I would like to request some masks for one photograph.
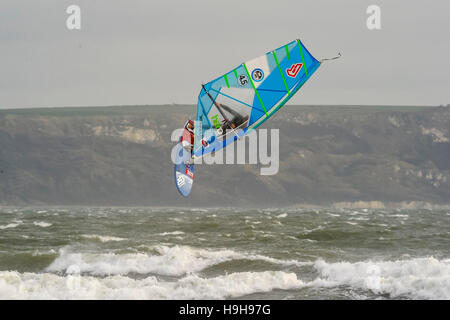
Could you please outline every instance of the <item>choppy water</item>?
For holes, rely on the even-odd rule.
[[[450,299],[450,210],[340,210],[272,209],[262,210],[218,209],[118,208],[52,208],[44,209],[0,208],[0,299],[230,299]]]

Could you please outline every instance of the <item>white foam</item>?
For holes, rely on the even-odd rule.
[[[0,276],[0,299],[221,299],[237,297],[259,292],[268,292],[274,289],[293,289],[303,287],[303,282],[293,273],[288,273],[280,271],[250,272],[241,272],[209,278],[204,278],[194,275],[189,275],[175,282],[162,281],[153,276],[138,280],[118,275],[103,278],[75,275],[62,276],[46,273],[20,273],[12,271],[1,271]]]
[[[125,275],[131,273],[147,274],[151,273],[163,275],[177,276],[181,276],[188,273],[198,272],[208,267],[227,261],[239,259],[256,260],[260,260],[274,264],[303,266],[305,263],[292,260],[281,260],[260,255],[241,253],[230,250],[212,250],[200,249],[187,246],[168,246],[158,245],[149,248],[157,254],[135,253],[124,254],[104,253],[87,253],[71,252],[70,247],[62,248],[58,257],[47,267],[46,271],[55,272],[67,272],[73,266],[77,266],[82,273],[88,273],[94,275]],[[306,264],[313,264],[309,262]]]
[[[340,217],[340,214],[336,214],[327,212],[325,212],[327,215],[335,217]]]
[[[367,217],[351,217],[347,220],[353,220],[362,221],[366,221],[371,220]]]
[[[170,235],[180,235],[185,234],[184,232],[180,231],[175,231],[171,232],[167,232],[159,233],[157,235],[163,236]]]
[[[49,250],[43,251],[39,250],[35,250],[32,254],[32,256],[36,256],[47,255],[54,254],[57,252],[53,249],[51,249]]]
[[[0,229],[2,230],[11,228],[15,228],[20,225],[24,223],[22,222],[24,221],[16,219],[12,221],[13,222],[6,225],[0,225]]]
[[[21,224],[22,223],[9,223],[11,224],[4,225],[0,225],[0,229],[5,230],[3,229],[15,228]]]
[[[34,221],[33,224],[37,226],[45,228],[50,226],[53,224],[43,221]]]
[[[304,235],[311,233],[315,231],[323,230],[324,228],[324,226],[320,225],[318,227],[311,229],[304,229],[301,233]]]
[[[287,213],[282,213],[284,214],[280,214],[275,217],[279,218],[286,218],[287,217]]]
[[[126,239],[118,237],[109,236],[105,236],[93,234],[92,235],[88,234],[90,235],[82,235],[82,237],[88,239],[92,239],[97,240],[104,243],[104,242],[117,241],[122,241],[126,240]]]
[[[389,215],[392,217],[404,218],[408,218],[409,216],[405,214],[395,214],[393,215]]]
[[[418,258],[406,260],[375,262],[370,261],[364,262],[348,263],[350,262],[328,263],[322,260],[317,261],[314,266],[319,273],[319,277],[308,285],[329,287],[332,286],[340,286],[344,285],[362,289],[369,290],[377,294],[388,294],[392,297],[406,296],[415,299],[450,299],[450,259],[444,260],[439,260],[432,257],[427,258]]]

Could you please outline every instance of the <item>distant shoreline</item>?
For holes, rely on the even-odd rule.
[[[278,128],[280,132],[280,169],[278,174],[272,177],[259,176],[259,167],[252,165],[220,165],[199,167],[195,186],[189,199],[182,198],[177,192],[173,182],[173,166],[170,160],[170,153],[174,144],[171,138],[173,130],[181,127],[188,117],[195,117],[195,106],[161,106],[71,107],[65,108],[13,109],[0,111],[0,205],[38,206],[59,205],[96,206],[158,206],[207,207],[228,206],[257,208],[280,207],[314,207],[383,208],[432,208],[450,203],[450,133],[447,128],[450,118],[450,107],[330,106],[288,106],[278,112],[264,128]]]
[[[395,209],[410,210],[416,210],[420,209],[431,210],[450,210],[450,204],[435,204],[427,202],[415,201],[387,202],[379,201],[347,201],[342,202],[336,202],[329,205],[306,203],[301,203],[293,205],[272,207],[266,206],[246,206],[222,206],[218,207],[197,205],[193,206],[170,205],[166,206],[156,205],[139,205],[135,206],[131,205],[84,205],[86,204],[70,205],[45,204],[37,205],[18,205],[0,204],[0,210],[7,209],[61,209],[86,208],[110,208],[145,209],[162,209],[213,210],[221,209],[227,211],[233,211],[237,209],[262,209],[266,210],[279,209],[302,209],[306,210],[348,209],[377,210],[382,209],[391,210]]]

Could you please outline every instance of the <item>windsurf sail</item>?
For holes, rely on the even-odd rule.
[[[216,79],[203,85],[198,98],[196,120],[196,126],[202,125],[197,129],[193,157],[201,157],[207,154],[221,149],[258,127],[268,119],[290,99],[317,70],[321,63],[312,56],[300,40],[295,40],[257,58],[247,61]]]

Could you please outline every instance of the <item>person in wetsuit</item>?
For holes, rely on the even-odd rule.
[[[224,119],[222,122],[223,122],[221,126],[222,135],[226,135],[226,131],[227,129],[231,129],[233,130],[239,127],[248,120],[249,116],[243,116],[231,108],[225,105],[219,103],[215,101],[215,100],[209,93],[206,89],[204,85],[202,85],[203,88],[209,97],[220,113]],[[232,120],[229,120],[225,115],[222,110],[222,109],[226,110],[228,112],[233,116]]]
[[[188,120],[188,121],[185,125],[183,133],[181,137],[180,141],[184,149],[190,149],[191,153],[192,154],[194,143],[194,123],[192,120]]]
[[[233,117],[231,121],[227,119],[224,120],[226,120],[222,126],[222,129],[225,135],[226,129],[234,129],[241,126],[244,122],[248,120],[248,116],[243,116],[234,110],[227,106],[222,104],[219,104],[219,106],[228,112],[233,115]]]

